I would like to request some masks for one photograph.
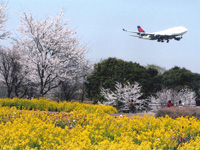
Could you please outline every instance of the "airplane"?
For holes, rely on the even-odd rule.
[[[152,40],[157,40],[159,42],[164,42],[165,39],[168,44],[169,40],[174,39],[178,41],[180,41],[182,39],[182,35],[186,33],[188,31],[185,27],[181,26],[172,28],[165,30],[157,32],[150,33],[146,33],[141,27],[142,26],[137,26],[138,30],[139,31],[131,31],[123,29],[123,31],[134,33],[138,34],[136,35],[130,35],[136,37],[143,39]]]

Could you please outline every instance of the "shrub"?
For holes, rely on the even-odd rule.
[[[184,117],[188,116],[186,117],[191,117],[193,116],[199,119],[200,117],[200,108],[188,107],[171,107],[169,108],[162,108],[158,110],[155,116],[158,117],[165,117],[167,115],[172,118],[174,119],[182,116]]]
[[[37,99],[33,99],[29,100],[30,99],[15,98],[11,99],[7,98],[7,99],[0,98],[0,106],[3,107],[7,106],[10,107],[16,107],[17,109],[24,110],[32,110],[49,111],[68,112],[74,111],[77,110],[85,110],[85,111],[93,113],[97,111],[100,111],[104,113],[117,113],[117,109],[111,106],[107,106],[97,105],[87,104],[75,102],[65,102],[67,101],[62,102],[58,102],[44,98],[40,97],[42,98]]]

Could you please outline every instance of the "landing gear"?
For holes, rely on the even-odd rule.
[[[164,39],[159,39],[156,41],[160,42],[164,42]]]
[[[169,39],[158,39],[157,42],[162,42],[162,43],[166,40],[167,43],[169,43]]]

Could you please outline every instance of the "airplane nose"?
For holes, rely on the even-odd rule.
[[[187,31],[189,30],[185,29],[185,33],[189,32]]]
[[[189,32],[188,31],[188,29],[184,27],[183,26],[181,30],[183,31],[183,33]]]
[[[188,29],[184,27],[183,27],[186,33],[188,30]]]

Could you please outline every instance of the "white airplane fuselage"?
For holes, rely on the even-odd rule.
[[[181,26],[177,27],[175,27],[167,29],[162,31],[155,32],[151,33],[155,35],[159,35],[174,36],[181,36],[187,32],[188,31],[185,27]],[[149,35],[145,35],[145,36],[138,37],[140,38],[150,40],[157,40],[156,36],[154,37],[153,37]],[[171,37],[170,39],[172,39]]]
[[[140,38],[141,39],[153,40],[157,40],[158,42],[162,42],[167,41],[168,44],[169,40],[173,39],[179,41],[182,39],[182,35],[186,33],[188,30],[184,27],[182,26],[170,28],[162,31],[150,33],[145,32],[140,26],[137,26],[138,30],[139,31],[132,31],[123,29],[123,31],[124,31],[137,34],[138,35],[131,35],[131,36]]]

